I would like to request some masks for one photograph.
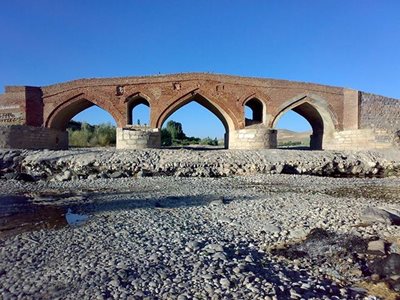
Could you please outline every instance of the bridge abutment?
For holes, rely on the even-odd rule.
[[[157,128],[153,129],[153,128],[133,126],[127,126],[129,127],[116,128],[116,149],[134,149],[157,148],[161,148],[161,131]]]
[[[0,126],[0,148],[29,149],[42,149],[61,150],[68,149],[68,131],[63,131],[41,127],[22,125],[7,125],[5,126]]]
[[[347,130],[335,132],[333,133],[331,138],[324,142],[324,149],[329,150],[355,150],[378,149],[389,149],[398,147],[398,143],[396,141],[396,135],[384,129],[356,129],[352,130]]]

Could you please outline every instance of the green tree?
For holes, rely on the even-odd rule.
[[[163,128],[162,130],[161,128],[161,142],[162,146],[171,146],[172,144],[172,137],[170,133],[167,129]]]
[[[172,139],[175,140],[182,140],[186,138],[186,136],[183,131],[181,123],[170,120],[167,124],[166,129],[171,135]]]

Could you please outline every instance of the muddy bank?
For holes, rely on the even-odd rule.
[[[0,151],[0,177],[6,179],[14,179],[26,181],[45,180],[65,181],[83,179],[159,176],[194,177],[223,177],[235,175],[257,174],[298,174],[337,177],[377,177],[400,176],[400,152],[395,150],[383,152],[375,152],[371,151],[357,152],[281,150],[262,150],[256,151],[244,150],[178,150],[162,149],[132,150],[126,151],[111,149],[76,149],[67,151],[36,151],[6,150]]]

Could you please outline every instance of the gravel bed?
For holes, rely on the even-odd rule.
[[[5,299],[277,299],[379,299],[362,287],[361,263],[350,256],[337,257],[332,253],[335,263],[328,259],[316,263],[310,258],[288,259],[277,254],[272,250],[303,240],[314,228],[321,228],[339,236],[391,240],[399,238],[400,226],[384,223],[376,223],[362,227],[362,211],[369,207],[399,208],[400,194],[395,195],[400,185],[400,178],[330,178],[301,175],[284,175],[251,174],[244,176],[235,176],[216,178],[205,177],[183,178],[173,176],[83,179],[79,180],[25,182],[13,180],[1,181],[0,195],[25,194],[38,205],[73,206],[73,211],[90,215],[85,225],[25,232],[0,240],[0,298]],[[381,198],[379,193],[357,193],[362,190],[389,190],[387,197]],[[43,197],[47,194],[74,193],[74,198]]]
[[[179,177],[225,177],[234,175],[255,174],[299,174],[325,176],[339,176],[346,177],[350,176],[373,177],[400,176],[400,151],[396,150],[386,151],[362,151],[358,152],[344,151],[325,151],[275,150],[210,150],[206,151],[182,149],[178,150],[158,149],[134,150],[117,150],[111,149],[78,149],[63,151],[0,150],[0,178],[30,180],[38,179],[64,181],[86,179],[134,177],[155,176],[163,175]]]

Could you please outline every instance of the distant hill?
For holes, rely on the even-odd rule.
[[[290,143],[300,143],[300,145],[307,145],[308,147],[310,140],[310,136],[312,133],[312,131],[298,132],[293,131],[285,129],[277,129],[278,133],[277,132],[278,145],[284,145]]]

